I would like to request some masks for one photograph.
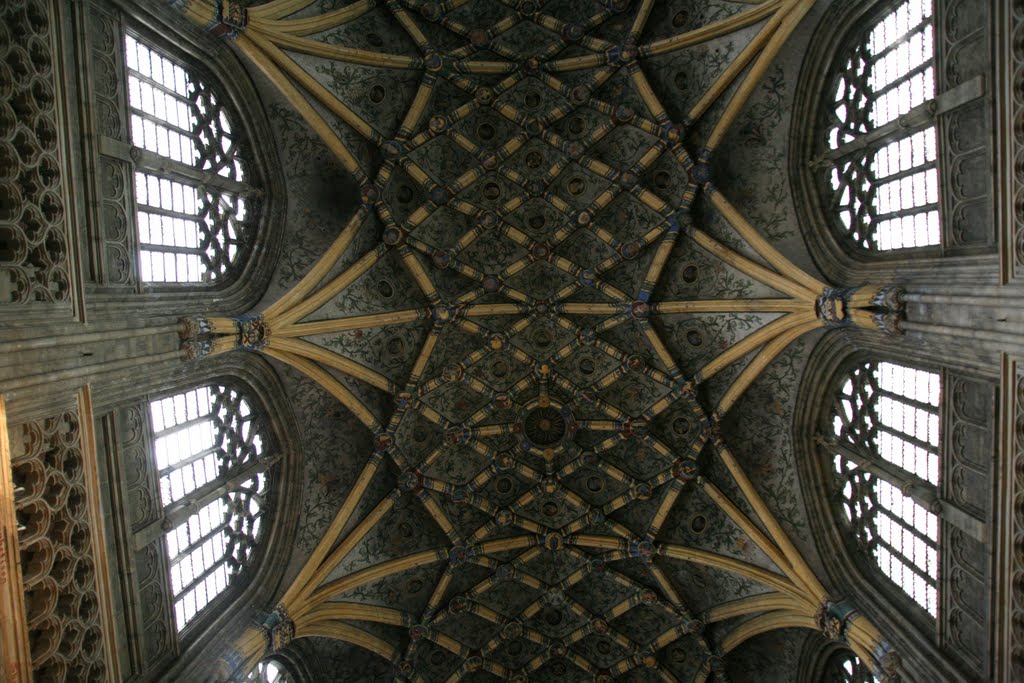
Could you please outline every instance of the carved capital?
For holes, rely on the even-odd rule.
[[[183,340],[195,340],[210,334],[212,329],[209,319],[204,316],[179,317],[179,337]]]
[[[285,648],[295,637],[295,624],[288,616],[288,612],[284,605],[279,604],[271,613],[263,623],[261,628],[267,643],[267,647],[270,652],[278,652]]]
[[[230,39],[234,39],[246,29],[248,19],[247,10],[240,0],[217,0],[215,20],[206,28],[213,34]]]
[[[871,299],[871,306],[886,309],[895,312],[904,310],[905,304],[905,290],[897,286],[886,286],[880,288]]]
[[[819,607],[815,615],[815,621],[823,636],[827,639],[834,642],[845,641],[847,625],[855,613],[854,608],[844,601],[834,602],[826,598]]]
[[[890,335],[899,336],[904,333],[902,325],[903,319],[903,315],[887,311],[885,312],[872,312],[872,319],[879,330]]]
[[[180,347],[183,354],[184,359],[188,361],[195,361],[210,355],[212,348],[212,344],[209,339],[204,339],[200,340],[190,340],[182,342]]]

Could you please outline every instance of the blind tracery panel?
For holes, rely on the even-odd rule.
[[[143,282],[188,283],[210,283],[231,275],[238,268],[253,228],[251,203],[254,192],[249,183],[245,160],[229,121],[229,117],[211,89],[186,68],[127,33],[125,41],[131,143],[163,160],[157,166],[144,154],[139,157],[135,179],[140,255],[139,275]]]
[[[179,632],[244,570],[259,539],[268,485],[267,474],[259,467],[266,443],[251,405],[235,389],[214,384],[150,402],[154,460],[158,471],[161,498],[166,510],[199,509],[191,514],[168,517],[176,522],[165,536],[176,624]],[[181,501],[189,502],[189,507],[181,508]]]
[[[837,74],[835,96],[825,106],[825,157],[829,162],[825,177],[828,204],[843,234],[861,248],[880,251],[940,244],[939,205],[936,134],[933,124],[917,131],[895,124],[898,118],[935,98],[935,87],[932,0],[908,0],[897,5],[863,35]]]
[[[937,516],[899,489],[884,473],[893,472],[905,481],[908,475],[934,490],[939,480],[939,406],[941,391],[939,374],[883,362],[863,364],[852,371],[836,397],[832,419],[833,433],[839,446],[832,456],[838,496],[847,520],[860,544],[868,550],[883,573],[933,616],[937,613],[938,539],[939,529]],[[887,463],[890,467],[871,467],[872,463]]]

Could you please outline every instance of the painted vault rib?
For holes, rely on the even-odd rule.
[[[533,0],[504,1],[505,17],[484,28],[466,24],[466,8],[481,0],[363,0],[316,15],[309,0],[279,0],[247,9],[234,2],[176,1],[194,23],[226,36],[274,84],[361,185],[361,205],[324,255],[298,283],[261,313],[240,319],[206,317],[184,320],[182,335],[195,356],[246,350],[265,354],[316,380],[374,434],[375,448],[328,530],[266,624],[246,632],[223,662],[224,676],[251,669],[261,657],[297,637],[324,636],[354,643],[394,663],[396,676],[426,681],[413,662],[427,641],[453,653],[459,662],[448,681],[484,670],[509,681],[543,676],[556,664],[601,680],[646,667],[667,681],[678,680],[657,659],[666,646],[686,638],[699,655],[691,680],[724,677],[723,657],[747,640],[765,631],[794,627],[816,629],[845,642],[885,680],[896,680],[898,659],[878,630],[847,603],[832,600],[731,453],[719,422],[764,369],[800,336],[820,327],[864,327],[897,332],[903,307],[897,290],[885,286],[833,289],[798,268],[770,244],[713,184],[711,160],[729,128],[813,0],[744,1],[730,17],[652,43],[641,40],[655,0],[594,2],[595,14],[571,21]],[[394,137],[387,138],[305,68],[297,57],[421,73],[420,84]],[[733,34],[752,37],[681,120],[672,120],[645,75],[646,60]],[[686,240],[779,296],[773,298],[660,300],[658,284],[679,240]],[[658,541],[661,529],[680,496],[705,496],[754,542],[768,560],[763,566],[706,550]],[[340,573],[341,565],[405,495],[415,496],[449,543]],[[324,345],[324,335],[418,323],[429,329],[408,376],[397,381]],[[699,366],[688,367],[663,340],[658,321],[685,314],[758,314],[761,326]],[[337,318],[328,304],[393,252],[419,289],[423,306]],[[764,591],[693,614],[664,568],[678,562],[708,566],[757,583]],[[360,587],[427,564],[443,568],[425,609],[416,613],[349,600]],[[372,12],[386,13],[405,31],[419,52],[407,55],[356,49],[322,39],[331,31]],[[672,448],[648,427],[680,405],[697,426],[688,449]],[[526,369],[521,378],[499,389],[472,370],[489,354],[501,354]],[[555,593],[581,626],[556,637],[531,624]],[[488,593],[503,580],[543,593],[514,615],[489,604]],[[666,158],[686,180],[684,190],[668,202],[645,183],[653,165]],[[632,159],[619,168],[593,153],[604,138],[627,133],[642,141]],[[325,116],[333,116],[382,152],[378,168],[365,168]],[[426,200],[406,216],[398,216],[387,192],[399,173],[412,179]],[[603,608],[572,589],[596,574],[613,581],[626,597]],[[702,201],[734,230],[747,256],[702,229],[695,202]],[[481,112],[494,112],[507,124],[508,138],[497,147],[483,144],[469,122]],[[634,609],[658,612],[668,627],[641,641],[621,625]],[[440,243],[426,228],[443,208],[465,217],[472,227]],[[525,231],[511,217],[538,199],[558,219],[544,231]],[[626,470],[605,457],[616,447],[649,454],[659,465],[645,476]],[[389,468],[398,472],[398,486],[361,515],[355,514],[375,477]],[[501,506],[488,497],[489,487],[508,472],[529,483],[527,492]],[[602,86],[624,73],[644,108],[636,109],[602,98]],[[623,656],[599,663],[578,645],[591,634],[606,635],[622,647]],[[436,441],[415,454],[399,436],[406,420],[435,426]],[[567,484],[574,472],[596,471],[620,493],[602,498]],[[390,414],[376,414],[348,387],[354,380],[386,393],[394,400]],[[524,26],[548,36],[546,46],[521,55],[502,39]],[[702,457],[723,463],[743,501],[736,502],[702,472]],[[469,614],[487,627],[490,639],[471,648],[450,624]],[[498,267],[482,267],[473,250],[488,239],[515,254]],[[421,152],[441,140],[470,160],[455,171]],[[457,332],[477,346],[438,368],[431,361]],[[710,405],[699,396],[702,384],[741,363],[722,396]],[[603,362],[589,377],[572,376],[559,363],[584,352]],[[633,12],[630,28],[618,42],[602,37],[601,25],[624,10]],[[472,588],[452,594],[453,575],[471,564],[490,573]],[[506,642],[521,639],[530,643],[528,657],[515,667],[496,655]],[[335,275],[358,235],[378,230],[378,241]],[[443,466],[456,451],[479,463],[467,477],[451,477]],[[648,388],[631,411],[616,393],[628,379]],[[580,199],[570,176],[578,171],[599,180],[596,191]],[[463,95],[462,105],[445,110],[432,106],[441,86]],[[539,577],[537,563],[558,561],[569,567],[555,582]],[[565,127],[583,109],[598,123],[575,137]],[[471,508],[485,521],[470,529],[450,512],[453,505]],[[457,390],[474,409],[457,415],[439,395]],[[632,327],[645,352],[614,342],[611,332]],[[408,636],[396,642],[368,629],[367,622],[401,627]],[[429,36],[442,30],[462,39],[457,48],[439,49]],[[636,219],[624,227],[608,209],[628,201]],[[647,574],[647,585],[619,567],[634,562]],[[619,513],[643,505],[642,524]],[[725,634],[712,638],[710,625],[729,621]],[[593,248],[572,248],[584,237]],[[699,122],[707,135],[695,144]],[[531,156],[538,143],[548,156]]]

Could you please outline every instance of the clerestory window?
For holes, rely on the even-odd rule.
[[[257,413],[239,391],[221,384],[212,384],[150,402],[153,453],[167,530],[165,538],[176,627],[180,631],[247,569],[260,538],[269,485],[270,445]]]
[[[820,177],[825,205],[835,227],[855,246],[866,250],[879,251],[939,245],[941,241],[936,134],[933,112],[929,108],[935,96],[932,0],[907,0],[891,5],[885,13],[858,35],[853,47],[844,54],[824,104]]]
[[[139,253],[139,277],[143,282],[212,285],[233,277],[248,254],[254,228],[255,190],[249,182],[248,164],[229,114],[212,88],[192,69],[128,33],[124,39],[127,72],[131,143],[137,149],[134,182]]]
[[[854,367],[840,383],[833,405],[830,436],[824,440],[833,466],[835,492],[851,530],[859,545],[867,550],[881,571],[933,617],[937,614],[939,518],[925,506],[936,497],[940,471],[939,433],[940,375],[887,362],[866,362]]]

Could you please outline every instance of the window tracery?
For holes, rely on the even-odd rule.
[[[938,540],[939,536],[938,517],[924,506],[923,496],[912,497],[907,481],[915,485],[914,490],[934,493],[939,481],[939,412],[941,382],[938,374],[885,362],[867,362],[855,367],[847,376],[835,398],[831,421],[835,447],[832,452],[833,470],[838,497],[846,519],[859,543],[867,549],[884,574],[934,617],[937,613]]]
[[[153,437],[153,455],[158,473],[161,499],[167,518],[165,539],[176,627],[180,632],[245,569],[259,540],[270,479],[265,469],[268,442],[250,403],[236,390],[218,383],[150,402],[150,414]]]
[[[835,226],[859,248],[876,251],[939,245],[941,240],[936,131],[932,116],[907,118],[913,111],[925,108],[935,97],[932,0],[908,0],[895,5],[863,33],[840,64],[831,92],[836,94],[825,102],[822,165],[823,194]]]
[[[266,660],[258,663],[255,669],[250,673],[246,679],[246,683],[293,683],[294,679],[282,664],[273,660]]]
[[[139,276],[144,283],[214,283],[234,275],[246,255],[254,227],[255,188],[250,185],[248,163],[230,123],[230,116],[212,89],[197,73],[129,33],[124,36],[131,142],[138,149],[134,179],[140,259]]]
[[[876,683],[876,679],[867,666],[855,654],[848,652],[839,652],[829,660],[822,683]]]

